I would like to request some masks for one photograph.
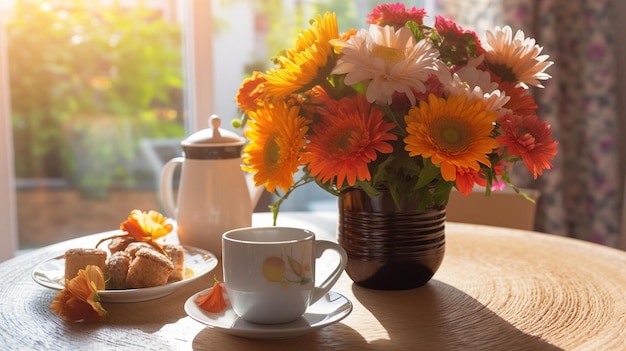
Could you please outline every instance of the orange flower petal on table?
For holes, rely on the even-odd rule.
[[[214,286],[208,293],[204,295],[200,295],[195,301],[198,306],[204,310],[211,313],[220,313],[224,311],[228,306],[227,300],[224,297],[225,289],[223,285],[216,279],[214,279]]]
[[[66,278],[65,287],[55,298],[49,308],[55,313],[64,319],[72,321],[99,321],[104,320],[107,316],[107,312],[101,305],[97,291],[105,288],[104,275],[100,268],[94,265],[89,265],[84,269],[79,270],[77,276],[70,280]]]
[[[138,241],[152,241],[166,235],[171,232],[173,228],[172,224],[166,222],[167,218],[160,213],[152,210],[145,212],[135,209],[130,214],[127,220],[120,225],[120,229],[126,232]]]

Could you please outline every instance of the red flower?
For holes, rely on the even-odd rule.
[[[526,167],[533,175],[535,179],[540,175],[544,169],[550,169],[552,166],[551,160],[557,153],[557,147],[558,143],[552,139],[552,132],[549,125],[545,122],[540,121],[536,115],[523,116],[510,113],[506,113],[499,117],[497,122],[501,127],[504,135],[497,137],[497,141],[509,149],[506,151],[511,155],[520,156]]]
[[[485,52],[476,33],[470,30],[464,30],[452,21],[440,16],[436,16],[435,28],[441,38],[441,43],[439,49],[441,53],[441,59],[446,62],[452,65],[465,65],[470,57],[477,57]]]
[[[413,95],[414,94],[417,101],[424,101],[428,100],[428,96],[432,94],[440,98],[444,96],[444,92],[445,90],[443,85],[437,76],[432,73],[424,83],[426,90],[422,92],[412,88]],[[392,96],[392,102],[390,105],[391,109],[395,111],[406,111],[413,106],[408,98],[405,93],[395,91]]]
[[[461,194],[466,196],[470,194],[473,190],[474,185],[477,184],[481,186],[485,186],[486,182],[485,178],[480,176],[480,172],[469,168],[457,168],[456,182],[455,183],[457,188]]]
[[[503,106],[506,108],[512,110],[515,114],[525,116],[534,114],[538,107],[534,99],[527,89],[517,84],[513,84],[508,82],[500,82],[498,89],[510,97],[509,101]]]

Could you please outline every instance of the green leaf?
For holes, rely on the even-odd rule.
[[[435,188],[433,192],[433,200],[435,204],[443,204],[443,205],[447,204],[449,197],[451,191],[454,186],[454,182],[439,181],[436,184]]]
[[[440,168],[433,164],[430,158],[423,158],[424,164],[421,172],[419,175],[418,181],[415,188],[421,188],[426,186],[436,179],[440,174]]]
[[[417,211],[423,211],[429,208],[433,207],[434,203],[433,200],[432,195],[429,188],[427,187],[423,187],[417,190]]]
[[[365,191],[368,195],[368,196],[373,197],[377,196],[379,194],[378,190],[368,182],[361,181],[357,181],[357,183],[356,185]]]
[[[421,28],[419,24],[413,21],[407,21],[405,25],[406,27],[410,29],[416,41],[419,41],[425,38],[425,35]]]

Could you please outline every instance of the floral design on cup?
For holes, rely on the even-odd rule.
[[[303,264],[289,255],[285,255],[287,263],[286,263],[284,258],[275,256],[267,257],[263,262],[262,269],[265,279],[271,282],[279,283],[286,288],[291,284],[296,284],[303,285],[311,282],[311,268],[309,264]]]

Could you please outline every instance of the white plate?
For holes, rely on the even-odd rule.
[[[185,278],[180,281],[169,283],[165,285],[153,287],[133,289],[103,290],[99,291],[100,301],[107,302],[123,303],[145,301],[162,297],[170,294],[179,288],[208,273],[216,267],[218,263],[216,256],[205,250],[188,246],[183,246],[185,254]],[[61,290],[64,286],[65,260],[63,254],[56,257],[46,260],[38,264],[33,270],[32,277],[36,282],[45,287],[57,290]]]
[[[302,317],[295,321],[289,323],[268,325],[248,322],[238,317],[231,307],[220,314],[210,313],[200,308],[195,302],[196,298],[209,292],[213,288],[209,288],[193,295],[186,302],[184,306],[186,313],[195,320],[228,334],[255,339],[276,339],[296,337],[340,321],[351,313],[353,305],[346,297],[336,292],[331,291],[307,309]]]

